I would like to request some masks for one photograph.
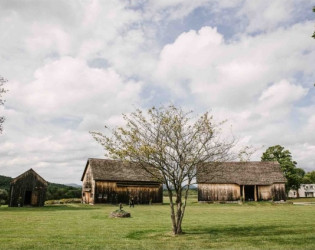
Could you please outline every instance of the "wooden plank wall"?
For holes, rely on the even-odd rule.
[[[36,206],[44,206],[44,203],[46,199],[46,194],[47,186],[43,183],[38,180],[33,174],[26,174],[26,175],[19,179],[14,183],[12,183],[10,187],[9,198],[9,206],[13,207],[17,207],[18,205],[22,206],[24,205],[25,195],[26,191],[30,191],[32,192],[31,197],[31,204],[29,205]]]
[[[123,203],[128,204],[132,196],[135,203],[138,204],[149,204],[150,202],[155,203],[162,203],[163,197],[163,192],[162,185],[158,184],[153,185],[149,182],[147,187],[144,183],[140,183],[134,182],[131,186],[129,182],[128,185],[120,185],[124,183],[122,181],[118,186],[116,182],[97,181],[95,184],[95,203]]]
[[[285,184],[281,183],[277,183],[279,184],[273,184],[271,190],[272,195],[272,199],[275,201],[286,200]]]
[[[236,184],[198,184],[198,201],[235,201],[240,199],[240,186]]]

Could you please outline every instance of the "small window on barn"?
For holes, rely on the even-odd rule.
[[[310,189],[313,189],[313,186],[310,186]]]
[[[305,185],[303,185],[303,188],[305,188]]]
[[[305,186],[305,189],[308,189],[308,186]]]
[[[296,195],[296,192],[293,192],[294,196]]]

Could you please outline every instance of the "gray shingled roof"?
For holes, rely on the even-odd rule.
[[[82,181],[86,170],[88,165],[90,165],[94,181],[95,180],[120,181],[133,181],[154,182],[158,182],[153,176],[142,168],[136,163],[119,161],[120,160],[98,159],[90,158],[87,162],[81,181]]]
[[[19,180],[20,179],[24,178],[28,175],[30,174],[35,176],[36,179],[41,182],[47,185],[48,185],[48,182],[44,179],[37,173],[31,168],[32,169],[30,169],[16,177],[17,178],[12,179],[11,182],[12,184]]]
[[[197,177],[197,183],[221,184],[226,183],[233,183],[241,185],[270,185],[274,183],[285,183],[286,179],[284,176],[280,166],[277,162],[227,162],[219,164],[208,163],[198,166]]]

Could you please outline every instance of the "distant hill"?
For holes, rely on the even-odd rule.
[[[81,188],[83,186],[73,183],[69,183],[71,184],[66,184],[64,185],[69,186],[77,188]]]
[[[0,175],[0,189],[7,189],[5,190],[9,191],[10,185],[10,183],[12,179],[11,177],[4,176]]]

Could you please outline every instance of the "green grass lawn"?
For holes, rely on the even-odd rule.
[[[147,249],[207,249],[211,248],[232,249],[315,249],[315,206],[301,206],[289,204],[273,204],[268,202],[239,204],[199,204],[191,199],[187,209],[183,224],[184,235],[174,237],[171,233],[171,224],[168,205],[144,205],[129,209],[125,206],[125,210],[131,212],[131,218],[109,218],[110,212],[118,208],[111,205],[97,205],[93,206],[77,204],[73,205],[58,205],[39,208],[16,208],[0,207],[0,249],[32,249],[36,248],[47,249]]]

